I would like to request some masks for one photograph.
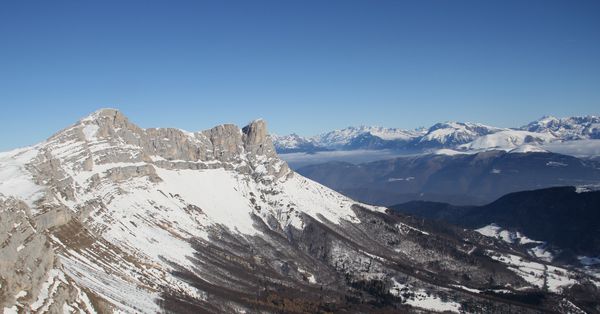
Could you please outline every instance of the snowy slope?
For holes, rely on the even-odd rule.
[[[541,147],[537,145],[525,144],[523,144],[509,151],[511,153],[524,153],[537,152],[546,153],[550,151],[544,149]]]
[[[523,145],[538,145],[548,143],[557,139],[554,136],[548,133],[536,133],[527,131],[513,130],[507,130],[478,137],[473,141],[469,143],[461,145],[460,148],[467,150],[488,150],[493,149],[512,150]]]
[[[33,177],[27,170],[27,166],[38,153],[37,149],[32,147],[28,148],[17,149],[9,152],[0,153],[0,194],[9,195],[13,195],[24,201],[31,206],[37,200],[42,196],[43,187],[35,183]]]
[[[481,124],[476,123],[448,122],[443,123],[439,123],[431,127],[424,136],[420,138],[419,143],[426,144],[436,144],[444,146],[452,146],[461,144],[472,141],[474,139],[480,136],[497,132],[502,130],[502,129]]]

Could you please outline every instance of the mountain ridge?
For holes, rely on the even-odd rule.
[[[600,256],[600,245],[595,236],[600,229],[597,209],[600,204],[600,191],[580,191],[573,187],[554,187],[544,189],[516,192],[505,195],[488,204],[480,206],[455,206],[443,203],[423,202],[416,202],[394,205],[389,208],[394,211],[451,223],[474,229],[481,228],[493,224],[506,229],[519,232],[531,238],[544,241],[553,246],[558,247],[559,258],[568,259],[571,263],[578,256]]]
[[[428,151],[438,149],[450,148],[462,151],[477,151],[493,149],[514,149],[525,144],[536,145],[554,142],[561,142],[588,139],[600,139],[600,117],[592,115],[561,118],[546,116],[520,127],[512,128],[500,128],[478,123],[449,121],[435,124],[429,128],[421,128],[410,130],[369,126],[349,127],[324,133],[309,137],[303,137],[296,134],[292,136],[274,136],[275,146],[279,153],[310,152],[329,150],[388,149],[414,151]],[[494,135],[503,139],[492,142],[481,138]],[[364,141],[365,136],[372,137],[369,141]],[[371,142],[378,142],[374,146]],[[305,145],[310,142],[310,146]]]
[[[0,154],[0,253],[5,260],[0,265],[0,307],[5,312],[55,313],[64,311],[90,313],[221,312],[409,312],[420,313],[431,310],[502,312],[514,307],[525,313],[595,308],[584,299],[596,296],[587,286],[599,286],[600,282],[578,270],[556,265],[548,266],[511,246],[460,228],[442,228],[406,217],[386,215],[385,208],[361,204],[294,172],[277,156],[265,122],[259,119],[242,128],[227,124],[194,133],[171,128],[140,128],[117,110],[103,109],[33,146]],[[539,279],[522,270],[532,265]],[[544,296],[530,301],[530,293]],[[510,291],[507,298],[497,289]]]

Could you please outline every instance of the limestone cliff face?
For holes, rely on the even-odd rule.
[[[76,302],[77,291],[63,278],[62,282],[56,282],[54,289],[53,304],[40,303],[39,307],[33,302],[40,297],[42,287],[52,274],[51,270],[61,266],[46,235],[46,220],[64,219],[60,214],[53,218],[44,215],[33,217],[28,205],[14,198],[0,195],[0,306],[1,310],[3,305],[15,305],[6,308],[11,310],[25,305],[34,304],[34,306],[24,307],[30,310],[38,310],[45,305],[44,310],[49,313],[55,313],[62,312],[64,303]]]
[[[163,167],[198,169],[203,167],[212,168],[222,167],[248,173],[256,169],[264,169],[263,174],[276,180],[290,171],[287,165],[277,157],[272,141],[268,135],[266,121],[256,120],[241,130],[237,126],[230,124],[219,125],[208,130],[192,133],[172,128],[159,128],[143,129],[130,122],[122,113],[114,109],[103,109],[82,120],[73,126],[58,133],[49,139],[50,143],[55,142],[61,144],[76,142],[81,144],[81,149],[78,154],[69,156],[71,160],[78,159],[74,167],[86,170],[93,168],[94,164],[105,164],[123,162],[137,162],[152,161]]]
[[[272,142],[267,137],[267,128],[265,120],[256,120],[251,123],[242,129],[244,136],[244,145],[247,151],[253,154],[258,155],[267,155],[274,156],[274,148]]]

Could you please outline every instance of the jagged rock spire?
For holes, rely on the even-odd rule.
[[[242,131],[244,135],[244,143],[246,151],[258,155],[263,155],[274,156],[276,155],[274,147],[271,138],[268,136],[267,125],[265,121],[261,119],[258,119],[253,121],[243,128]]]

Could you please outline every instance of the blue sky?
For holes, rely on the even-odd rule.
[[[0,2],[0,151],[36,143],[98,108],[113,107],[120,109],[142,127],[178,127],[192,131],[205,129],[224,122],[241,124],[258,117],[267,118],[272,132],[310,135],[335,128],[363,124],[413,128],[447,120],[474,121],[500,126],[518,126],[547,114],[560,116],[598,114],[600,105],[600,1],[303,1],[4,1]]]

